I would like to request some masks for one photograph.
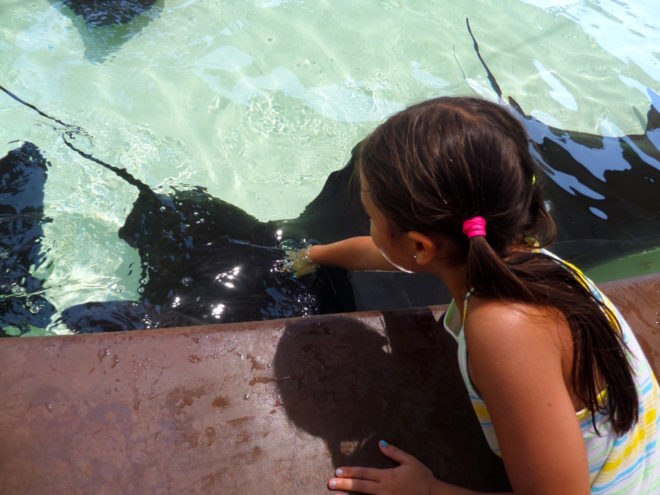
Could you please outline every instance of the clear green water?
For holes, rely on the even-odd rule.
[[[264,0],[258,1],[166,0],[126,25],[91,29],[59,2],[43,0],[2,0],[0,7],[0,83],[49,114],[85,129],[93,138],[76,144],[104,161],[121,166],[151,186],[204,185],[210,193],[233,203],[261,219],[295,218],[318,193],[329,173],[345,164],[351,148],[387,115],[413,102],[439,95],[475,94],[495,98],[464,25],[468,16],[483,54],[506,95],[513,95],[525,111],[556,127],[610,135],[643,133],[649,102],[646,87],[660,93],[660,4],[657,0],[601,1],[502,0],[422,1],[373,0],[355,1]],[[14,140],[30,140],[39,146],[52,164],[46,189],[46,213],[53,221],[44,225],[48,262],[39,268],[52,303],[61,308],[89,300],[137,299],[138,275],[129,268],[139,264],[138,254],[116,236],[137,192],[117,177],[70,151],[42,117],[0,94],[0,156],[17,146]],[[600,280],[657,271],[660,254],[655,249],[638,265],[624,261],[594,273]]]

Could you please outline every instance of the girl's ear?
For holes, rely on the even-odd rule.
[[[416,231],[411,231],[406,234],[412,243],[415,263],[418,265],[425,265],[431,262],[435,259],[438,248],[437,244],[431,237]]]

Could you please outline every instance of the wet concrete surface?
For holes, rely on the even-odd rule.
[[[442,306],[411,310],[349,314],[213,326],[40,338],[4,339],[0,343],[0,493],[7,494],[314,494],[328,493],[326,483],[338,465],[363,464],[382,467],[391,465],[376,449],[381,437],[410,451],[427,463],[438,477],[473,488],[492,490],[508,487],[501,462],[490,453],[469,404],[456,365],[455,344],[441,327]],[[635,330],[656,371],[660,368],[660,274],[602,285]]]

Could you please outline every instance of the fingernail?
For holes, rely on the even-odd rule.
[[[341,476],[342,474],[342,469],[337,469],[336,472],[337,476]]]
[[[335,487],[336,483],[335,479],[334,481],[333,479],[330,483],[330,485],[333,489]]]
[[[381,440],[380,443],[381,447],[385,448],[389,445],[388,444],[385,440]]]

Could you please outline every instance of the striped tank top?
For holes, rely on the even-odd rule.
[[[624,340],[628,347],[628,356],[632,365],[639,401],[639,420],[632,429],[622,436],[617,436],[613,430],[607,416],[597,412],[595,420],[599,434],[594,429],[591,413],[586,409],[576,412],[587,450],[590,471],[591,493],[602,495],[660,495],[660,449],[657,444],[660,434],[660,388],[647,359],[627,322],[612,304],[585,275],[572,265],[544,250],[546,254],[565,266],[572,268],[578,280],[613,312],[623,333]],[[469,297],[469,293],[465,301],[463,316],[459,312],[453,300],[444,319],[445,329],[458,341],[458,360],[461,374],[474,410],[491,450],[501,458],[500,449],[495,430],[485,404],[469,377],[468,366],[468,354],[463,326]]]

